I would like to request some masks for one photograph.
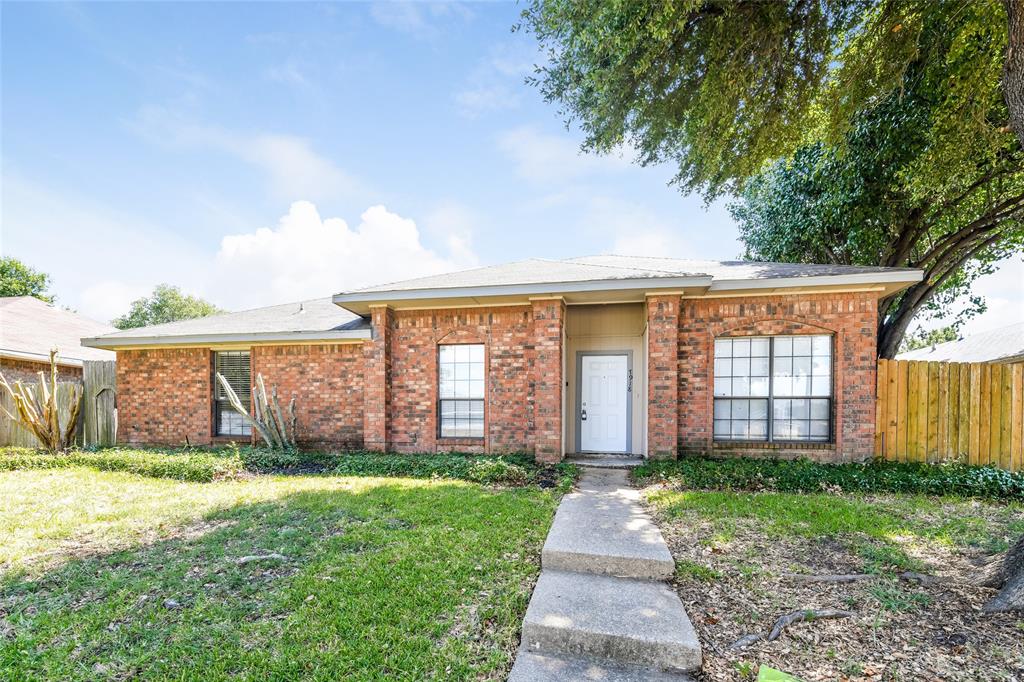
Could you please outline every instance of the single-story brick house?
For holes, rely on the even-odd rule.
[[[8,381],[36,382],[39,371],[49,373],[49,352],[55,347],[59,353],[57,361],[60,381],[81,381],[84,360],[115,360],[115,354],[107,350],[83,346],[81,337],[90,337],[117,331],[115,327],[98,322],[30,296],[0,297],[0,371]]]
[[[576,452],[620,452],[662,459],[683,452],[802,455],[821,460],[863,459],[872,455],[878,298],[920,281],[920,270],[742,262],[715,262],[646,257],[598,256],[557,261],[536,259],[376,286],[321,299],[119,332],[85,340],[86,345],[117,351],[119,440],[130,443],[203,444],[251,438],[247,425],[227,405],[213,377],[220,370],[241,395],[247,395],[257,372],[284,397],[297,396],[299,441],[307,446],[421,452],[457,450],[490,452],[527,451],[548,462]]]

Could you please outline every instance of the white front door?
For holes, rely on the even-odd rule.
[[[579,380],[581,384],[579,413],[580,433],[579,450],[585,452],[627,453],[630,449],[629,428],[628,359],[626,355],[582,355]]]

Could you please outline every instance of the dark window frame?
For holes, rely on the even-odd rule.
[[[436,420],[436,437],[441,440],[485,441],[487,433],[488,416],[487,401],[487,345],[482,342],[462,342],[458,343],[437,343],[435,354],[436,386],[435,396],[436,402],[435,416]],[[442,397],[441,392],[441,357],[442,347],[478,346],[482,349],[483,357],[481,361],[483,366],[483,386],[482,397],[476,398]],[[446,404],[467,403],[479,403],[481,408],[482,432],[480,436],[468,435],[455,435],[445,434],[443,420],[444,406]]]
[[[768,376],[768,393],[764,396],[715,395],[715,383],[718,377],[714,365],[717,355],[713,352],[711,365],[712,377],[711,385],[713,401],[711,417],[712,425],[711,431],[713,442],[722,444],[763,443],[770,443],[804,445],[821,445],[834,443],[835,427],[834,407],[835,403],[835,376],[836,338],[834,334],[782,334],[778,335],[730,336],[716,337],[714,341],[721,339],[765,339],[769,341],[768,359],[769,363]],[[813,388],[813,372],[811,376],[811,392],[807,395],[776,395],[775,383],[776,340],[782,338],[794,339],[802,337],[824,337],[829,339],[829,365],[827,375],[829,379],[829,395],[814,395]],[[767,402],[766,418],[767,422],[766,437],[761,438],[720,436],[714,433],[715,407],[719,401],[736,401],[738,400],[762,400]],[[787,420],[779,421],[808,421],[808,438],[775,438],[775,400],[806,400],[808,407],[808,418],[796,420],[791,417]],[[827,400],[827,421],[828,431],[825,437],[810,437],[810,422],[817,421],[810,418],[811,403],[815,400]],[[803,356],[787,355],[791,358]],[[811,362],[813,367],[813,349]],[[729,423],[734,420],[730,416]]]
[[[239,386],[232,385],[239,399],[247,409],[251,409],[252,369],[252,358],[250,350],[231,350],[229,351],[213,351],[213,384],[212,398],[213,436],[219,438],[229,438],[233,437],[246,438],[251,437],[252,431],[251,425],[241,415],[228,430],[222,431],[221,416],[227,412],[237,414],[224,395],[216,375],[221,369],[221,357],[246,355],[248,362],[247,380],[248,387],[245,391],[241,391]],[[225,374],[231,385],[233,377],[229,377]]]

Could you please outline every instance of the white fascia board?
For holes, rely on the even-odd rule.
[[[635,278],[590,280],[582,281],[460,287],[341,293],[334,295],[332,299],[335,304],[397,301],[404,300],[458,298],[483,298],[497,296],[530,296],[625,290],[678,289],[691,287],[704,289],[712,284],[711,276],[684,276],[678,277]]]
[[[287,343],[323,341],[327,343],[336,342],[367,340],[371,338],[371,329],[331,331],[278,332],[214,334],[200,334],[171,336],[95,337],[81,339],[82,345],[89,347],[109,349],[137,346],[197,346],[227,343]]]
[[[0,357],[33,362],[40,362],[48,365],[50,360],[49,354],[42,354],[6,349],[0,349]],[[58,365],[77,367],[83,367],[83,360],[81,359],[58,355],[57,360]]]
[[[923,270],[896,270],[866,273],[857,273],[842,275],[825,275],[802,277],[750,279],[715,280],[709,288],[709,292],[743,289],[830,286],[842,286],[899,283],[911,284],[921,281],[923,277]]]

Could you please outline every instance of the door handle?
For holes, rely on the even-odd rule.
[[[586,421],[587,417],[587,413],[585,408],[581,412],[581,419],[582,421]]]

